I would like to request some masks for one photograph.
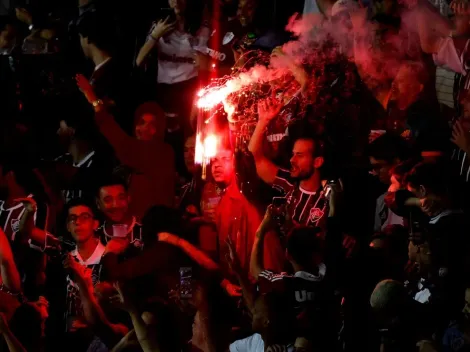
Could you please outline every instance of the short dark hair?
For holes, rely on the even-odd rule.
[[[369,157],[372,157],[378,160],[384,160],[389,163],[391,163],[397,158],[402,161],[408,159],[411,155],[411,149],[409,145],[405,139],[398,135],[394,133],[387,132],[376,139],[371,143],[369,145],[367,149],[367,153]]]
[[[125,190],[127,193],[128,189],[128,185],[126,181],[121,177],[118,176],[114,174],[113,174],[102,177],[96,184],[96,190],[95,194],[98,198],[99,197],[99,193],[102,187],[114,186],[118,185],[122,186]]]
[[[79,206],[84,206],[90,209],[94,218],[97,214],[97,210],[95,205],[91,200],[84,198],[74,198],[67,202],[67,203],[64,208],[64,212],[65,216],[67,216],[71,208]]]
[[[318,157],[323,156],[324,146],[323,141],[319,138],[314,137],[310,136],[301,136],[297,138],[296,138],[294,142],[294,143],[300,140],[311,141],[313,145],[313,157]]]
[[[77,32],[83,37],[88,39],[89,43],[93,43],[98,48],[107,52],[111,52],[115,49],[117,36],[117,29],[113,19],[106,16],[95,10],[96,11],[87,11],[78,18],[77,23]]]
[[[431,192],[438,195],[444,195],[449,194],[451,185],[450,174],[448,169],[448,165],[438,162],[421,162],[414,167],[407,175],[404,181],[415,189],[422,185]]]
[[[315,227],[301,226],[293,229],[288,236],[287,243],[287,251],[294,261],[303,266],[308,267],[311,265],[314,254],[318,254],[322,251],[321,247],[320,240],[317,236],[319,229]]]

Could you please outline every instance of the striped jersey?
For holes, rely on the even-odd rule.
[[[308,302],[323,300],[323,295],[326,291],[324,287],[324,279],[326,272],[326,267],[323,263],[318,266],[319,271],[317,275],[302,271],[296,272],[293,276],[285,273],[275,273],[266,269],[260,273],[258,278],[259,290],[261,294],[265,294],[273,292],[280,293],[286,296],[287,302],[294,311],[296,315],[300,314]]]
[[[286,199],[286,206],[287,216],[297,224],[316,227],[323,227],[324,221],[326,218],[325,214],[328,209],[328,202],[325,196],[325,191],[321,188],[315,192],[309,192],[301,188],[292,178],[289,171],[281,169],[280,168],[273,184],[273,188],[282,193]]]
[[[4,200],[0,200],[0,227],[2,228],[10,242],[14,242],[15,240],[16,234],[19,230],[20,220],[23,215],[25,211],[25,206],[21,203],[17,204],[11,207],[6,208]],[[47,205],[41,202],[38,202],[38,208],[34,216],[35,226],[43,230],[47,230],[48,220],[48,209]],[[29,195],[28,198],[34,198],[33,195]]]
[[[97,242],[97,245],[92,255],[87,260],[83,260],[77,248],[70,253],[79,264],[86,267],[86,270],[90,272],[93,284],[93,286],[101,282],[102,276],[102,270],[101,259],[105,251],[105,247],[101,242]],[[69,318],[74,319],[84,316],[78,285],[77,285],[68,274],[67,277],[66,303],[65,318],[66,322],[68,322]],[[70,330],[70,325],[66,323],[66,331]]]

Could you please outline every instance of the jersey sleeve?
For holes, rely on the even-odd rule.
[[[448,37],[442,39],[439,45],[438,52],[432,56],[436,65],[437,65],[461,74],[465,74],[467,70],[466,61],[469,55],[468,53],[469,47],[469,41],[467,40],[463,41],[459,38]]]
[[[264,294],[272,292],[281,292],[285,291],[284,279],[285,275],[281,273],[275,273],[269,270],[263,270],[259,275],[258,280],[259,290],[260,294]]]
[[[294,182],[292,179],[288,170],[280,169],[279,169],[275,179],[272,186],[275,189],[283,193],[284,194],[286,194],[294,188]]]

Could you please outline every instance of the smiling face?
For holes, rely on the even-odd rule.
[[[123,185],[108,185],[100,188],[97,203],[98,206],[108,220],[114,223],[120,224],[124,222],[128,212],[129,204],[129,197],[127,191]]]

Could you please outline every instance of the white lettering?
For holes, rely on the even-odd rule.
[[[315,296],[313,292],[308,292],[304,290],[300,291],[295,291],[295,297],[297,302],[302,302],[315,300],[314,299]]]

